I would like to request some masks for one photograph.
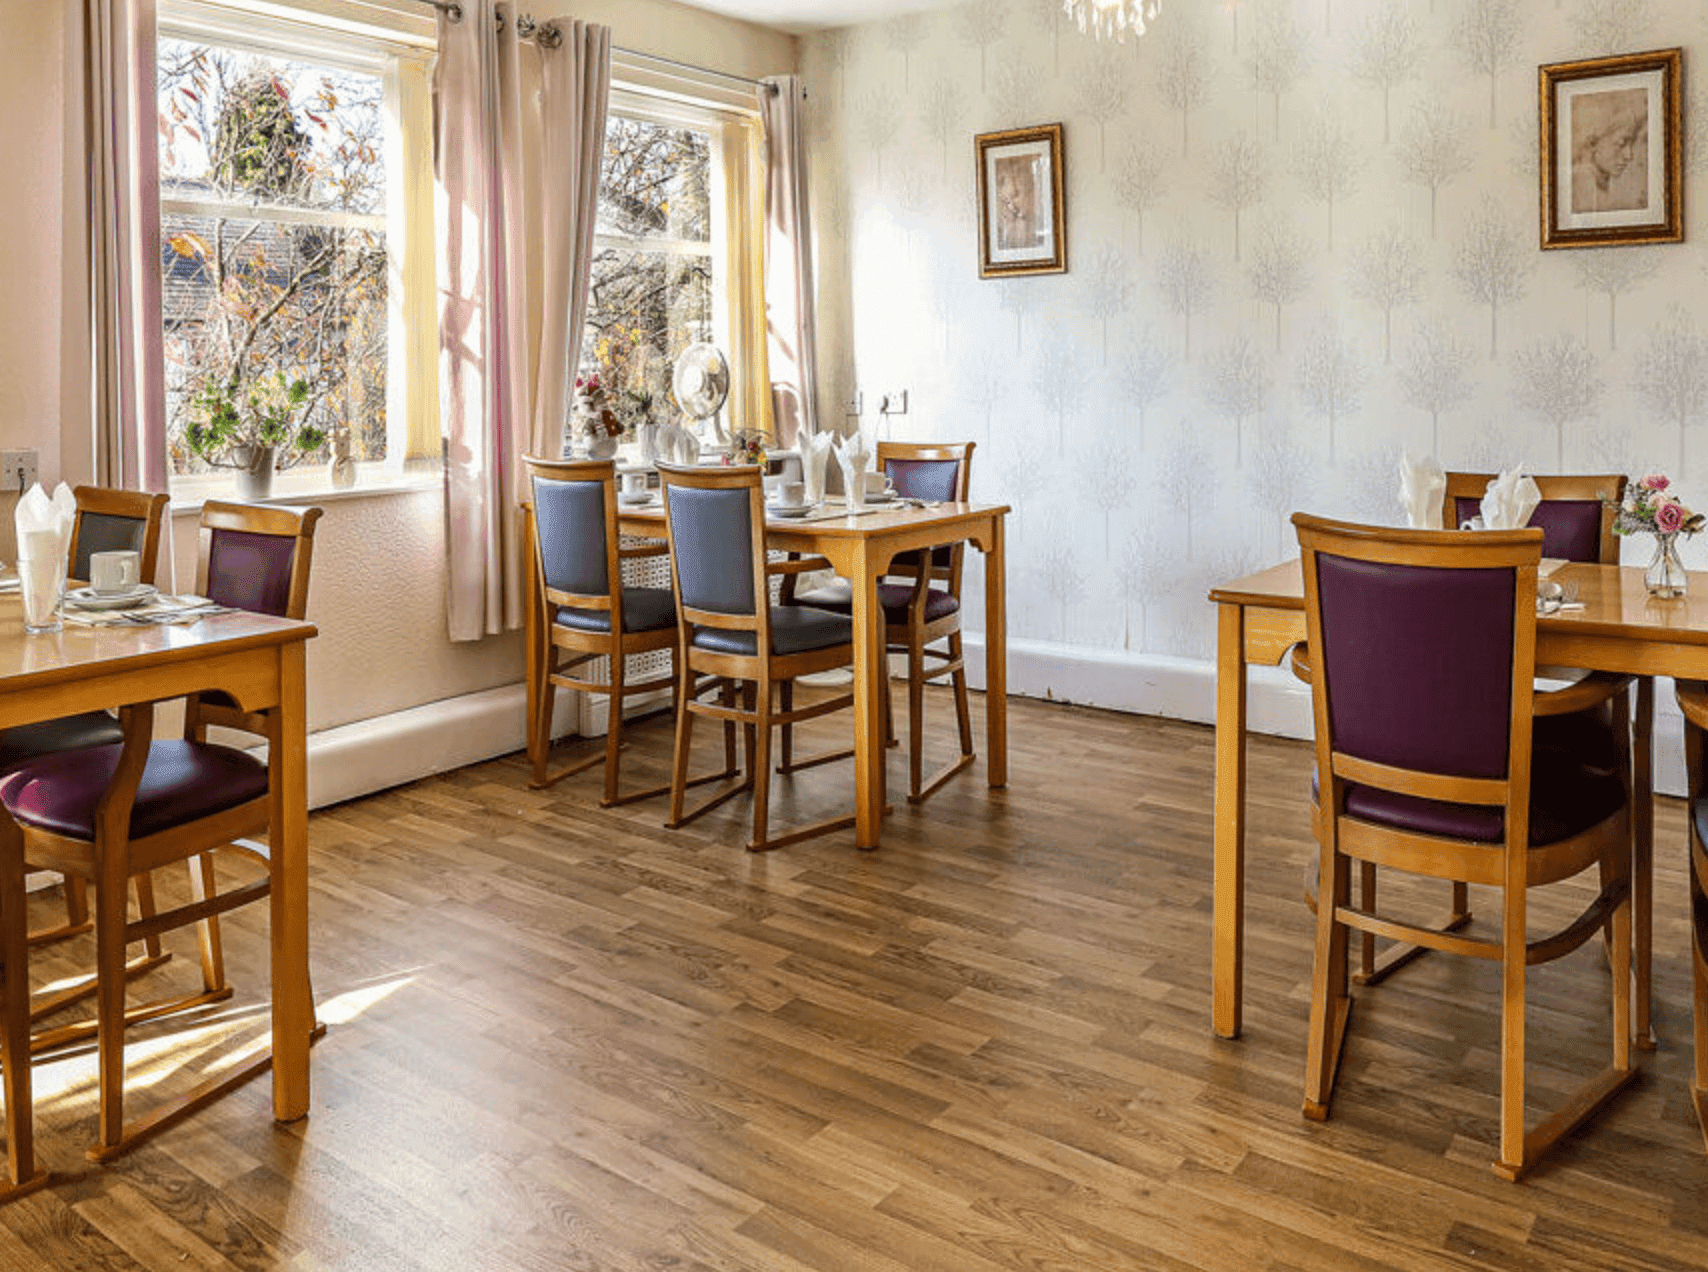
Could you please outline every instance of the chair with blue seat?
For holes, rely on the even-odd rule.
[[[975,754],[961,633],[964,542],[897,557],[877,587],[885,615],[887,649],[906,653],[909,709],[909,803],[920,803],[973,762]],[[922,444],[879,442],[876,462],[901,497],[940,503],[965,502],[968,498],[971,456],[976,444]],[[925,684],[948,675],[956,701],[959,754],[929,778],[923,777],[923,713]],[[797,603],[846,615],[852,612],[850,585],[839,579],[828,587],[785,597]],[[945,642],[943,651],[927,648],[938,641]]]
[[[673,650],[677,640],[675,602],[667,588],[628,586],[623,581],[623,562],[663,556],[668,549],[662,541],[623,547],[618,533],[615,464],[612,460],[561,461],[527,458],[533,494],[527,511],[532,569],[528,623],[529,752],[535,788],[544,788],[603,762],[605,777],[601,806],[612,806],[667,793],[668,784],[624,794],[620,789],[620,754],[623,746],[624,700],[634,695],[676,688],[672,671],[630,680],[626,665],[628,656]],[[560,688],[607,695],[611,705],[604,748],[553,773],[549,768],[555,692]],[[593,680],[584,673],[595,660],[606,659],[607,679]]]
[[[1294,514],[1302,556],[1316,742],[1317,915],[1304,1112],[1318,1120],[1328,1116],[1352,1004],[1348,989],[1348,933],[1367,932],[1499,964],[1502,1019],[1499,1175],[1513,1180],[1529,1170],[1547,1148],[1581,1124],[1630,1079],[1630,805],[1623,776],[1536,741],[1535,712],[1559,701],[1535,693],[1536,581],[1544,537],[1538,529],[1466,533],[1359,526]],[[1527,969],[1569,954],[1605,928],[1609,934],[1612,1063],[1577,1089],[1552,1117],[1527,1133],[1525,1112],[1525,1014]],[[1426,924],[1352,900],[1351,864],[1372,863],[1413,876],[1489,886],[1501,895],[1497,929],[1491,937]],[[1547,935],[1532,937],[1526,923],[1531,889],[1600,873],[1575,917]]]
[[[152,702],[123,706],[119,713],[122,741],[37,757],[0,779],[0,801],[12,820],[0,819],[0,833],[20,837],[13,846],[33,868],[52,869],[94,888],[96,1020],[43,1031],[30,1040],[37,1052],[95,1035],[100,1067],[99,1139],[89,1156],[107,1161],[260,1073],[270,1065],[270,1053],[169,1100],[128,1126],[123,1119],[124,1028],[132,1024],[224,1000],[233,992],[225,977],[218,916],[271,895],[267,873],[221,891],[213,860],[219,852],[266,866],[270,803],[267,765],[248,751],[207,741],[212,726],[251,732],[276,745],[273,717],[251,711],[217,690],[186,698],[184,737],[155,741]],[[304,617],[314,532],[322,511],[206,502],[202,511],[197,591],[224,605],[283,617]],[[197,992],[126,1008],[127,945],[140,942],[155,950],[161,934],[193,924],[198,930],[203,984]],[[159,913],[148,882],[154,870],[183,861],[190,865],[190,902]],[[66,1005],[72,991],[64,991],[32,1007],[32,1017]],[[126,893],[131,884],[137,887],[140,916],[129,919]]]
[[[778,836],[768,835],[771,731],[853,706],[850,692],[797,708],[780,697],[796,677],[852,665],[852,626],[850,617],[809,607],[771,604],[771,580],[829,567],[824,557],[768,562],[764,543],[765,521],[761,470],[755,466],[695,468],[660,465],[679,631],[678,672],[680,687],[669,827],[680,827],[743,790],[753,791],[753,829],[748,850],[766,850],[853,825],[854,814],[819,821]],[[743,779],[685,812],[693,718],[698,715],[744,726],[747,738],[747,773]],[[739,706],[727,692],[721,703],[700,702],[702,673],[721,686],[745,685]]]

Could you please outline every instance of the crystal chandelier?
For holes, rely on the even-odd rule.
[[[1129,31],[1136,37],[1145,34],[1147,22],[1156,20],[1162,0],[1063,0],[1063,11],[1075,21],[1082,34],[1089,30],[1099,42],[1109,36],[1123,44]]]

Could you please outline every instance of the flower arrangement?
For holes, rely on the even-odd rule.
[[[767,465],[766,434],[757,431],[735,430],[731,434],[730,442],[723,454],[722,461],[725,466],[740,465]]]
[[[1616,534],[1649,533],[1664,537],[1679,535],[1691,536],[1701,530],[1708,521],[1702,513],[1692,511],[1672,493],[1670,478],[1654,473],[1628,486],[1624,500],[1619,506],[1613,529]]]
[[[309,384],[301,379],[291,381],[281,371],[259,376],[243,389],[220,377],[206,377],[191,402],[192,418],[185,431],[185,441],[192,452],[213,465],[248,468],[252,460],[238,451],[266,448],[295,456],[318,450],[328,440],[324,431],[306,418],[313,405]]]
[[[621,423],[610,404],[598,372],[577,376],[574,389],[574,409],[581,431],[590,443],[619,437],[623,431]]]

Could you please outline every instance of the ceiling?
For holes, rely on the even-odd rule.
[[[923,9],[948,7],[954,0],[872,0],[683,0],[693,7],[799,34],[874,20]]]

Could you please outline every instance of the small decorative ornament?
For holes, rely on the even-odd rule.
[[[1656,536],[1654,555],[1645,571],[1645,580],[1650,596],[1659,599],[1675,599],[1687,595],[1688,577],[1676,550],[1678,537],[1694,535],[1708,523],[1708,519],[1684,505],[1671,490],[1670,478],[1655,473],[1631,484],[1618,510],[1613,529],[1618,534],[1648,533]]]
[[[732,430],[729,445],[723,453],[722,462],[725,466],[740,465],[758,465],[762,467],[769,463],[766,448],[766,435],[762,432],[746,430]]]
[[[1156,20],[1161,8],[1160,0],[1063,0],[1063,11],[1074,20],[1082,34],[1090,32],[1098,42],[1111,37],[1123,44],[1129,31],[1135,38],[1144,36],[1148,22]]]
[[[621,422],[611,408],[598,373],[578,375],[575,382],[574,401],[574,413],[580,430],[587,442],[587,453],[592,458],[609,458],[615,454],[622,431]]]
[[[356,484],[357,476],[356,466],[351,454],[352,438],[348,428],[338,428],[333,431],[330,443],[333,457],[329,466],[328,475],[331,486],[338,490],[350,489]]]

